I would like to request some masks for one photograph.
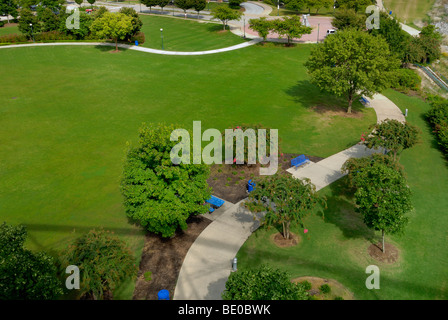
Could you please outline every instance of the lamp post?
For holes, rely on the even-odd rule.
[[[30,23],[31,30],[33,42],[35,42],[34,37],[32,23]]]
[[[317,37],[317,43],[319,43],[319,31],[320,23],[318,23]]]
[[[279,4],[280,0],[278,0],[277,10],[278,8],[277,16],[279,16]]]
[[[161,33],[161,36],[162,50],[164,50],[163,35],[163,28],[160,29]]]
[[[245,27],[245,17],[243,17],[243,27],[244,37],[243,35],[244,39],[246,38]]]

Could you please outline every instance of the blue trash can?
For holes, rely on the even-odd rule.
[[[139,46],[137,45],[139,44],[137,40],[135,40],[135,46]]]
[[[249,193],[254,190],[256,183],[251,180],[249,180],[247,185],[247,189]]]
[[[163,289],[158,292],[158,300],[169,300],[169,291],[165,289]]]

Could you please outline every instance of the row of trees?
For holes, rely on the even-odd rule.
[[[249,22],[250,28],[258,32],[259,36],[263,38],[265,41],[270,32],[276,33],[281,37],[287,37],[287,46],[291,45],[293,38],[300,38],[304,34],[310,34],[313,28],[305,26],[302,24],[299,16],[286,16],[280,19],[268,20],[264,17],[257,19],[251,19]]]
[[[129,41],[139,34],[142,24],[138,14],[133,8],[122,7],[118,13],[110,13],[105,7],[101,7],[93,14],[88,14],[84,12],[80,12],[79,18],[80,18],[79,28],[67,29],[66,21],[70,14],[62,11],[57,14],[50,8],[45,8],[38,11],[37,15],[34,15],[32,11],[26,8],[20,10],[19,30],[30,38],[34,35],[40,32],[55,32],[62,36],[71,36],[76,39],[113,39],[116,45],[116,51],[118,40],[124,40]],[[144,37],[141,34],[140,38]]]
[[[283,5],[284,8],[291,10],[300,10],[308,9],[308,12],[311,13],[311,9],[314,9],[316,14],[318,13],[320,9],[324,8],[328,9],[333,7],[338,8],[348,8],[353,9],[357,11],[363,11],[368,6],[376,3],[375,1],[369,0],[340,0],[336,1],[332,0],[282,0],[284,1],[276,0],[263,0],[267,3],[275,6],[279,5]]]
[[[14,300],[18,299],[31,300],[44,300],[55,299],[68,292],[65,283],[68,276],[66,269],[70,264],[79,267],[79,290],[76,291],[79,298],[96,299],[111,298],[115,289],[128,279],[132,279],[136,277],[138,269],[136,265],[136,259],[124,242],[110,232],[102,230],[93,230],[77,239],[60,253],[59,257],[55,258],[44,252],[35,253],[23,247],[27,237],[26,227],[22,225],[14,226],[3,223],[0,227],[0,300]]]

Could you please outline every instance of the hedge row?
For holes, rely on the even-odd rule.
[[[430,96],[429,99],[431,106],[430,110],[426,114],[428,122],[429,122],[438,140],[439,145],[446,156],[448,157],[448,100],[443,98],[439,96]]]

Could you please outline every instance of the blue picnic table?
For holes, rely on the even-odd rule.
[[[225,201],[218,198],[212,195],[210,199],[209,199],[205,201],[211,205],[209,211],[210,213],[214,211],[215,209],[214,207],[218,208],[222,206],[225,202]]]
[[[304,154],[301,155],[291,160],[291,165],[295,167],[297,167],[311,161],[307,158],[306,158]]]

